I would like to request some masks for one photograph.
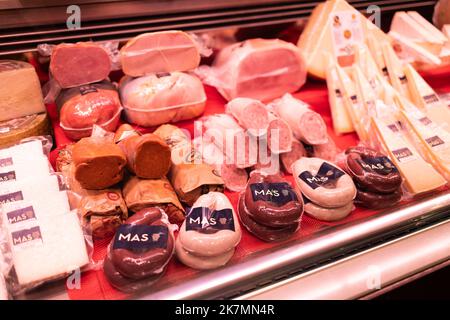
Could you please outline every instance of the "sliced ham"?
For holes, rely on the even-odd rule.
[[[127,75],[135,77],[142,76],[151,73],[185,71],[194,69],[200,64],[200,56],[198,48],[192,37],[186,33],[181,31],[162,31],[160,32],[146,33],[135,37],[128,41],[126,45],[120,50],[120,55],[123,72]]]
[[[292,130],[295,138],[311,145],[323,144],[328,141],[326,126],[325,122],[319,114],[310,109],[308,105],[302,101],[295,98],[289,94],[285,94],[283,97],[273,102],[270,106],[277,115],[288,123]]]
[[[111,71],[111,60],[106,50],[99,45],[92,42],[83,42],[74,44],[61,44],[56,46],[52,53],[50,63],[50,71],[53,77],[63,89],[97,82],[106,79]]]

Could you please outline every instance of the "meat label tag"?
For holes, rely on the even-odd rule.
[[[29,207],[22,208],[8,212],[7,217],[9,224],[13,224],[33,219],[33,220],[36,219],[35,213],[33,207],[31,206],[27,206]]]
[[[393,163],[391,162],[389,158],[385,156],[380,156],[382,157],[369,157],[361,159],[357,159],[357,161],[366,172],[374,172],[381,175],[387,175],[393,172],[397,172],[397,169]]]
[[[212,210],[206,207],[194,207],[189,213],[186,218],[186,231],[192,231],[223,230],[228,230],[235,231],[233,213],[232,209]]]
[[[32,246],[38,244],[42,244],[43,242],[41,231],[39,226],[37,226],[30,228],[12,232],[11,234],[12,242],[13,249],[15,249],[27,247]]]
[[[318,171],[314,177],[310,171],[305,171],[299,174],[299,178],[304,181],[307,185],[313,189],[320,187],[329,188],[329,189],[336,188],[336,184],[338,179],[345,174],[343,171],[337,168],[326,162],[323,162]]]
[[[16,176],[15,171],[10,171],[8,172],[0,173],[0,182],[4,182],[9,181],[16,180]]]
[[[118,229],[115,236],[113,244],[113,249],[123,249],[135,252],[143,252],[154,249],[161,248],[163,249],[167,247],[168,235],[169,231],[167,226],[158,225],[154,226],[140,225],[122,224]]]
[[[21,191],[17,191],[17,192],[10,193],[8,194],[0,195],[0,205],[6,203],[18,201],[23,200],[23,195]]]
[[[0,167],[4,167],[11,166],[13,163],[13,161],[11,157],[6,158],[0,159]]]
[[[280,206],[282,206],[292,201],[299,201],[295,192],[289,184],[285,182],[279,183],[256,183],[249,185],[252,193],[253,201],[264,201],[274,203]]]

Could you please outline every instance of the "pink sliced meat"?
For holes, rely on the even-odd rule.
[[[107,52],[104,48],[97,44],[89,42],[81,42],[74,44],[61,44],[56,46],[52,53],[50,63],[50,71],[53,77],[62,88],[68,88],[98,82],[106,79],[111,71],[111,61]]]
[[[257,163],[257,158],[258,148],[256,138],[250,136],[245,131],[234,119],[234,118],[226,114],[216,114],[204,118],[203,122],[204,134],[205,139],[214,143],[238,168],[246,168],[251,167]]]
[[[152,73],[182,71],[186,71],[194,69],[200,64],[200,56],[198,48],[192,37],[186,33],[181,31],[162,31],[157,32],[141,34],[130,40],[127,43],[120,51],[121,62],[124,73],[130,76],[136,77]]]
[[[295,138],[311,145],[323,144],[327,142],[327,131],[325,122],[320,115],[309,108],[309,105],[295,98],[289,94],[285,94],[283,97],[275,101],[271,105],[271,107],[278,116],[287,122],[289,126],[290,126]]]
[[[290,152],[284,153],[280,155],[280,159],[284,169],[287,173],[292,174],[292,170],[291,168],[293,163],[299,159],[303,157],[307,156],[307,152],[304,147],[302,143],[294,139],[292,142],[292,148]]]
[[[285,153],[291,151],[292,147],[293,135],[292,131],[290,127],[286,121],[280,118],[275,116],[273,113],[269,113],[269,119],[270,119],[268,128],[267,135],[268,146],[272,153],[278,154]]]
[[[259,141],[258,150],[258,163],[252,169],[266,174],[272,175],[280,173],[280,158],[279,154],[274,153],[269,149],[268,142],[264,140]],[[264,151],[265,148],[265,153]]]
[[[269,125],[269,116],[264,104],[257,100],[248,98],[235,98],[226,105],[226,113],[227,113],[234,117],[241,127],[247,130],[251,134],[255,136],[261,136],[266,134],[266,131]]]

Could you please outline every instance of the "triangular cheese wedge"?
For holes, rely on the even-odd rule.
[[[436,39],[434,35],[416,21],[409,15],[403,11],[399,11],[395,13],[391,23],[390,30],[397,32],[410,39],[420,41],[426,40],[426,41],[439,43],[443,40]]]
[[[343,90],[340,86],[340,83],[337,71],[336,66],[331,57],[328,57],[329,63],[327,70],[327,75],[326,80],[327,84],[329,101],[331,112],[333,124],[334,131],[338,134],[342,134],[351,132],[355,131],[352,122],[351,118],[347,110],[346,104],[347,102],[344,96]]]
[[[339,81],[339,87],[342,88],[343,94],[346,102],[345,105],[347,107],[347,111],[350,116],[353,126],[358,136],[361,141],[368,141],[368,135],[361,123],[360,120],[363,116],[364,112],[364,106],[360,96],[358,96],[357,92],[356,85],[350,78],[346,72],[340,66],[336,65],[336,69]]]
[[[372,113],[375,106],[376,96],[375,92],[370,84],[368,80],[364,75],[361,69],[357,64],[352,67],[352,77],[356,85],[357,93],[361,99],[363,103],[364,108],[360,115],[361,115],[360,122],[368,132],[369,122],[368,115]]]
[[[319,5],[313,12],[297,44],[305,57],[308,71],[311,75],[318,78],[325,79],[327,64],[322,53],[325,52],[332,54],[333,58],[342,66],[349,66],[353,64],[355,57],[352,49],[355,44],[361,44],[365,42],[365,35],[366,25],[373,25],[372,32],[375,39],[388,39],[386,35],[359,12],[344,0],[329,0]]]
[[[391,160],[396,166],[404,179],[405,185],[410,193],[417,194],[429,192],[445,185],[447,181],[434,169],[434,167],[424,160],[416,149],[406,137],[398,121],[387,120],[379,118],[372,118],[372,127],[380,144],[383,145],[383,149],[389,156]]]
[[[391,84],[397,91],[408,99],[410,99],[410,95],[408,85],[408,81],[404,73],[402,64],[390,44],[384,44],[382,48],[384,58],[386,62],[387,67]]]
[[[389,34],[394,40],[393,45],[396,50],[397,54],[404,60],[409,60],[410,57],[412,61],[419,61],[425,63],[439,65],[442,63],[441,59],[437,56],[431,53],[422,47],[398,33],[394,31],[390,31]]]
[[[407,126],[409,131],[416,137],[411,140],[417,141],[417,149],[422,151],[423,157],[428,160],[441,175],[446,178],[447,181],[450,182],[450,132],[442,128],[435,123],[422,112],[417,109],[411,110],[401,111],[403,123]]]
[[[416,22],[429,33],[433,36],[436,41],[444,42],[448,41],[445,35],[438,29],[421,15],[416,11],[408,11],[407,14]]]
[[[428,117],[438,124],[447,126],[450,130],[450,112],[448,106],[441,100],[437,94],[429,85],[418,73],[411,65],[405,65],[405,73],[407,78],[412,100],[411,101],[418,107],[424,110]]]
[[[388,71],[384,57],[382,49],[383,44],[386,43],[390,43],[386,41],[378,41],[369,33],[367,36],[367,40],[366,42],[372,56],[378,67],[378,69],[383,78],[387,80],[388,81],[390,81]]]
[[[447,41],[450,41],[450,24],[447,24],[443,26],[442,29],[443,34],[447,37]]]
[[[355,49],[356,54],[356,58],[357,64],[370,84],[375,93],[377,97],[382,93],[382,87],[380,81],[381,73],[369,50],[366,45],[362,45]]]

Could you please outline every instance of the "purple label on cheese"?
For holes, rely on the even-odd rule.
[[[8,172],[0,173],[0,182],[4,182],[9,181],[16,180],[16,176],[15,171],[10,171]]]
[[[252,194],[253,201],[261,201],[270,202],[279,206],[282,206],[292,201],[298,201],[297,195],[290,185],[286,182],[282,182],[280,183],[255,183],[250,185],[250,189]]]
[[[413,155],[412,151],[408,148],[404,147],[406,148],[402,148],[395,150],[392,151],[392,152],[397,159],[401,162],[406,160],[408,158],[412,156],[414,156]]]
[[[436,103],[440,101],[438,96],[434,93],[429,95],[423,96],[423,98],[426,104],[431,104]]]
[[[37,226],[32,228],[16,231],[11,233],[13,246],[18,246],[38,240],[42,242],[42,236],[40,228]]]
[[[235,227],[234,222],[233,213],[232,209],[213,210],[209,208],[205,207],[194,207],[189,213],[186,218],[186,231],[196,231],[203,232],[224,230],[228,230],[235,231]]]
[[[345,174],[343,171],[324,161],[320,167],[316,175],[314,175],[309,171],[305,171],[300,174],[299,178],[304,181],[307,185],[313,189],[320,187],[331,189],[336,188],[337,180]]]
[[[357,159],[357,161],[366,172],[374,172],[381,175],[387,175],[393,172],[397,172],[397,169],[393,163],[391,162],[389,158],[385,156],[380,156],[382,157],[369,157],[361,159]]]
[[[113,249],[123,249],[135,252],[145,252],[150,250],[159,248],[163,249],[167,247],[167,244],[169,233],[167,226],[158,225],[154,226],[140,225],[122,224],[118,229],[115,236],[113,244]]]
[[[0,159],[0,167],[5,167],[13,165],[13,161],[11,157],[6,158]]]
[[[1,204],[23,200],[23,195],[21,191],[17,191],[17,192],[10,193],[8,194],[0,195],[0,204]]]
[[[32,206],[28,206],[28,207],[23,208],[8,212],[7,215],[8,223],[13,224],[29,220],[34,219],[36,218],[34,210]]]
[[[432,136],[434,137],[427,138],[426,141],[432,148],[441,145],[445,144],[445,142],[438,136]]]

